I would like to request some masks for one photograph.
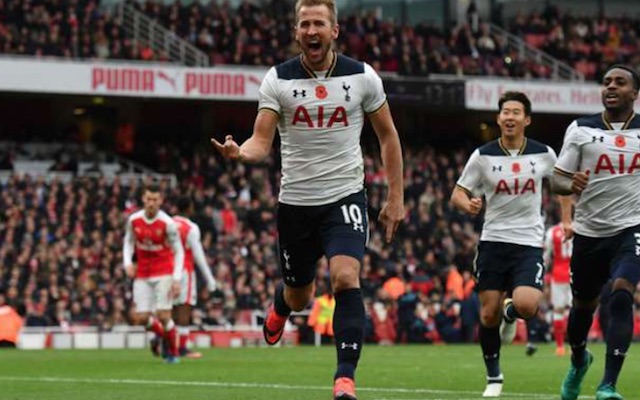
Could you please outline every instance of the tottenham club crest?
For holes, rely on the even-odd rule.
[[[345,101],[349,102],[351,99],[351,95],[350,97],[349,91],[351,87],[351,86],[346,84],[346,82],[343,82],[342,87],[345,92]]]

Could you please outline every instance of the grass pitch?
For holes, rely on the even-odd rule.
[[[261,400],[289,399],[330,400],[335,358],[333,346],[317,348],[304,346],[293,348],[251,348],[206,350],[201,360],[184,360],[178,365],[165,365],[146,350],[81,350],[65,351],[55,350],[33,351],[0,350],[0,400],[210,400],[214,399]],[[478,345],[442,346],[405,346],[383,347],[369,345],[365,347],[357,374],[357,388],[359,400],[465,400],[480,399],[485,382],[485,373]],[[555,357],[553,345],[543,345],[533,357],[526,357],[523,346],[503,346],[501,365],[506,378],[502,400],[544,400],[559,399],[559,387],[569,362],[569,357]],[[640,400],[640,364],[632,357],[637,344],[631,348],[632,355],[627,359],[618,387],[627,400]],[[586,378],[581,399],[592,399],[603,370],[604,360],[604,345],[590,345],[596,359]]]

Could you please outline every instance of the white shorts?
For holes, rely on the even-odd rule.
[[[551,285],[551,302],[554,309],[562,309],[571,307],[572,303],[572,296],[571,287],[569,283],[554,283],[552,280]]]
[[[174,299],[174,305],[183,305],[187,304],[193,306],[195,306],[197,302],[196,279],[196,275],[195,271],[189,273],[185,271],[182,276],[180,294],[178,298]]]
[[[148,278],[135,278],[133,286],[133,298],[135,305],[136,312],[141,313],[159,311],[171,310],[173,303],[171,295],[171,288],[173,280],[171,275]]]

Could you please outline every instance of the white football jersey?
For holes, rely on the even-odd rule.
[[[541,212],[542,194],[542,179],[551,175],[557,158],[555,152],[548,146],[533,140],[526,138],[517,155],[512,155],[502,144],[500,139],[488,143],[474,150],[456,184],[474,197],[485,195],[486,209],[481,238],[482,241],[501,242],[537,247],[542,247],[544,236],[544,223]]]
[[[381,79],[370,65],[336,54],[332,65],[323,78],[302,63],[302,57],[296,57],[270,69],[260,87],[259,109],[271,109],[279,115],[278,131],[281,139],[282,174],[279,202],[292,205],[322,205],[331,203],[364,189],[364,170],[360,139],[366,113],[375,113],[385,104],[386,98]]]
[[[567,129],[563,145],[555,170],[559,173],[569,177],[576,171],[584,171],[589,173],[589,182],[576,204],[574,228],[577,233],[589,237],[610,237],[629,227],[640,225],[640,118],[634,115],[616,130],[605,118],[603,113],[576,119]]]

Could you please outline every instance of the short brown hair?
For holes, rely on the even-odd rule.
[[[330,13],[332,25],[337,25],[337,14],[338,16],[337,8],[335,0],[297,0],[295,5],[296,21],[296,26],[298,22],[298,18],[301,7],[307,7],[320,6],[324,5],[328,8]]]

